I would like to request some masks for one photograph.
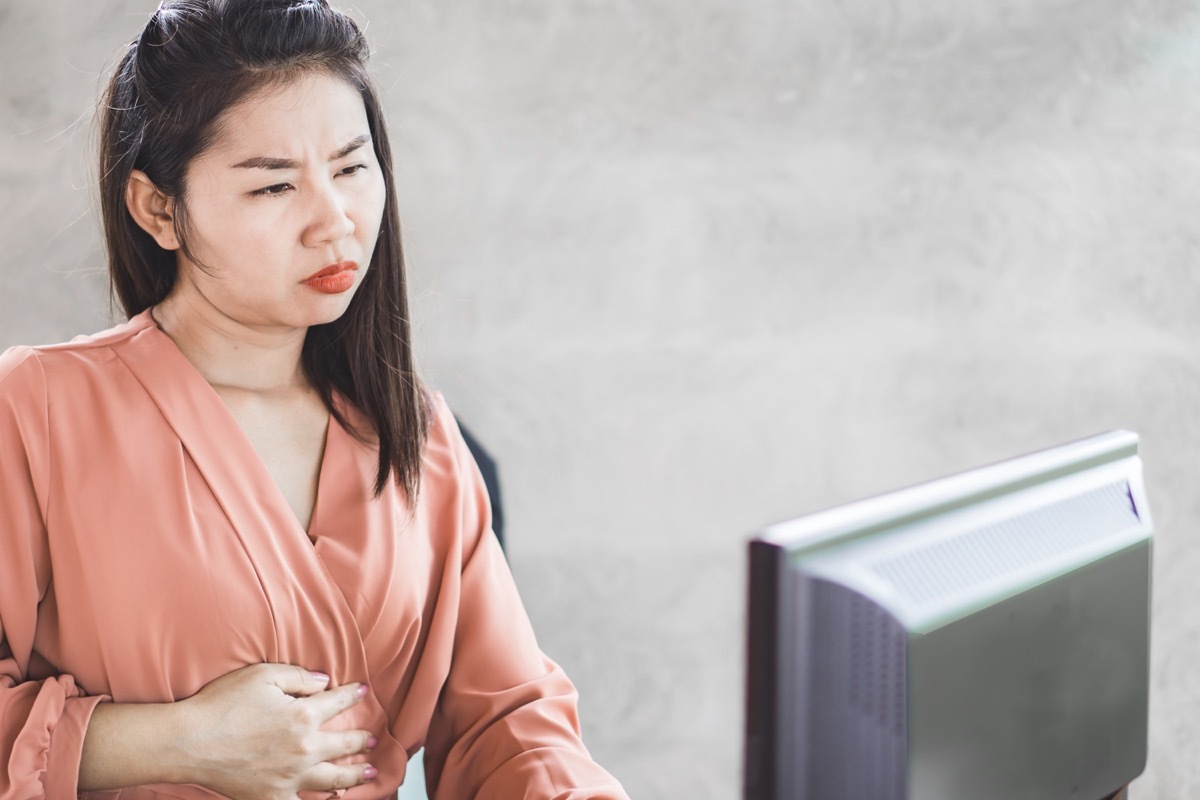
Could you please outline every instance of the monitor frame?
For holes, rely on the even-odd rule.
[[[835,507],[766,527],[750,540],[749,551],[746,704],[743,794],[749,800],[780,798],[781,766],[778,752],[783,713],[776,696],[786,661],[781,650],[782,632],[797,624],[795,616],[780,599],[787,590],[787,564],[796,559],[881,534],[895,528],[918,524],[1059,481],[1098,470],[1126,475],[1134,514],[1152,530],[1138,450],[1138,436],[1128,431],[1117,430]]]

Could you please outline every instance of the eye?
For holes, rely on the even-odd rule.
[[[285,183],[281,183],[253,191],[249,194],[253,196],[278,196],[283,194],[292,188],[290,184]]]
[[[362,163],[349,166],[341,170],[339,174],[348,175],[352,175],[365,170],[368,168],[366,164],[360,164]]]

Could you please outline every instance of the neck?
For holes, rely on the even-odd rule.
[[[310,384],[301,366],[301,354],[307,328],[258,327],[234,319],[203,299],[176,292],[151,309],[151,314],[160,329],[172,339],[180,350],[213,387],[269,395],[308,389]]]

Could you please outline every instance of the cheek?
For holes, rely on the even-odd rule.
[[[381,177],[368,193],[363,206],[363,214],[364,236],[374,240],[378,235],[382,224],[387,194],[387,189]]]
[[[271,284],[261,278],[287,261],[286,254],[279,251],[285,239],[279,235],[281,225],[277,214],[273,215],[222,198],[212,202],[198,201],[189,205],[187,225],[188,243],[198,265],[183,264],[184,268],[199,269],[192,280],[210,287],[212,291],[231,292],[246,296],[256,294]],[[246,269],[248,265],[254,265],[253,270]]]
[[[194,250],[204,249],[214,252],[220,252],[235,244],[243,248],[245,243],[260,240],[264,226],[256,209],[247,209],[224,198],[219,198],[211,201],[201,200],[188,205],[188,229]]]
[[[378,176],[375,187],[375,192],[373,198],[373,206],[375,210],[375,217],[381,220],[386,202],[387,192],[387,187],[382,176]]]

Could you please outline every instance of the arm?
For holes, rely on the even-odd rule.
[[[78,791],[90,791],[156,783],[185,783],[185,756],[178,745],[185,729],[178,713],[180,704],[122,704],[104,703],[94,710],[85,733],[78,772]]]
[[[79,771],[79,790],[108,789],[155,783],[193,783],[232,798],[266,800],[295,798],[300,790],[322,791],[351,788],[376,777],[370,764],[334,766],[331,760],[364,752],[372,747],[371,734],[365,731],[323,732],[319,726],[361,701],[367,688],[357,683],[327,690],[328,677],[291,665],[259,664],[240,669],[214,680],[191,699],[166,704],[106,704],[97,708],[87,729]]]
[[[49,586],[49,555],[44,525],[49,449],[45,380],[33,351],[13,349],[0,356],[0,552],[4,553],[0,578],[0,753],[7,758],[0,772],[0,800],[20,798],[74,798],[82,743],[90,716],[103,697],[86,697],[69,674],[38,681],[27,681],[39,604]]]
[[[470,797],[480,800],[628,800],[618,781],[593,761],[580,738],[576,690],[563,671],[540,650],[498,542],[490,530],[489,505],[483,481],[445,405],[438,402],[434,436],[447,436],[454,461],[455,500],[461,537],[461,559],[448,559],[443,581],[457,583],[457,610],[450,670],[430,726],[426,747],[426,779],[435,800]]]
[[[4,674],[0,679],[0,752],[8,755],[0,774],[0,800],[11,800],[34,798],[76,798],[76,777],[86,722],[94,708],[103,698],[83,696],[68,675],[37,682],[17,683],[10,674],[15,661],[10,657],[0,658],[0,669]],[[0,650],[8,651],[6,643],[0,642]]]

